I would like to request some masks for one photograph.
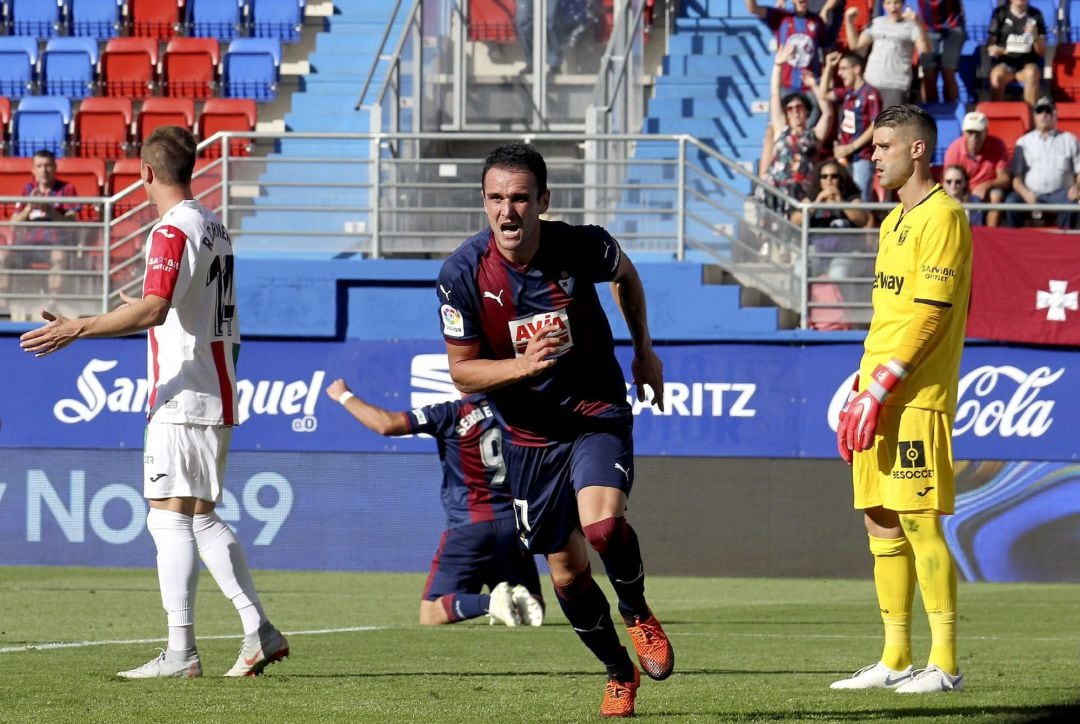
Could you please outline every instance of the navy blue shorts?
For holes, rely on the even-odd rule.
[[[480,593],[485,584],[490,589],[503,580],[513,585],[522,584],[533,593],[540,594],[539,578],[533,556],[524,552],[519,543],[514,520],[510,518],[502,518],[492,521],[475,523],[448,529],[443,532],[421,599],[433,601],[444,595],[455,593]]]
[[[573,530],[580,527],[575,494],[585,487],[598,486],[618,488],[629,496],[634,481],[632,432],[628,429],[624,433],[598,432],[584,434],[573,441],[560,443],[544,448],[518,446],[508,442],[504,443],[504,459],[508,468],[518,528],[522,543],[531,553],[544,554],[555,552],[564,548]]]

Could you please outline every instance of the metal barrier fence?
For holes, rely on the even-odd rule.
[[[463,239],[486,225],[479,192],[483,158],[495,145],[522,140],[536,144],[548,161],[552,203],[548,218],[606,226],[636,260],[694,260],[717,265],[743,284],[760,290],[779,306],[796,312],[800,326],[830,328],[867,323],[877,229],[817,229],[808,222],[814,209],[843,208],[846,204],[801,204],[762,183],[753,173],[690,136],[555,134],[314,134],[222,133],[199,146],[220,148],[220,157],[199,162],[192,186],[197,197],[221,215],[241,255],[300,257],[441,257],[453,250]],[[143,268],[142,245],[156,216],[138,183],[109,198],[54,199],[96,206],[96,220],[49,224],[0,222],[0,315],[23,320],[35,314],[43,299],[51,299],[69,314],[95,313],[117,305],[121,292],[138,293]],[[341,156],[331,160],[280,154],[276,150],[286,138],[294,150],[298,143],[334,144]],[[254,148],[254,156],[227,155],[226,148]],[[866,204],[860,207],[884,214],[891,205]],[[1042,206],[1040,211],[1076,210],[1076,206]],[[800,224],[788,218],[792,209],[803,211]],[[1025,205],[995,205],[999,209],[1033,209]],[[0,204],[15,204],[19,198],[3,197]]]

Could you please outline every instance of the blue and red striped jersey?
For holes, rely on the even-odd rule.
[[[809,12],[801,16],[790,11],[769,7],[764,21],[775,32],[778,49],[790,46],[793,52],[790,58],[781,70],[781,87],[784,92],[801,91],[812,88],[822,71],[822,53],[827,44],[825,33],[825,24],[819,16]]]
[[[561,222],[542,221],[540,247],[533,261],[525,266],[514,264],[500,254],[489,228],[468,239],[445,261],[439,274],[437,290],[443,334],[447,344],[480,344],[482,359],[507,359],[520,355],[535,332],[549,320],[559,326],[558,362],[539,376],[487,393],[511,442],[521,445],[542,446],[574,438],[586,432],[631,424],[625,380],[615,355],[611,330],[594,285],[614,279],[622,254],[619,244],[600,226],[572,226]]]
[[[512,497],[506,481],[506,470],[502,454],[502,434],[491,408],[483,395],[470,395],[460,400],[422,407],[405,412],[410,434],[423,433],[435,437],[443,472],[441,497],[449,528],[506,517],[513,517]]]

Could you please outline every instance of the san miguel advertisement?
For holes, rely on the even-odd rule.
[[[658,349],[665,366],[665,411],[637,401],[635,390],[627,390],[635,413],[635,444],[638,455],[707,457],[834,458],[834,425],[861,354],[860,344],[816,345],[768,344],[665,345]],[[407,409],[445,399],[455,394],[440,344],[427,342],[367,342],[352,340],[341,342],[245,341],[239,359],[239,425],[233,437],[233,451],[430,452],[430,441],[422,438],[385,439],[361,427],[322,392],[333,379],[343,376],[356,393],[387,409]],[[38,360],[22,352],[14,338],[0,343],[0,363],[7,385],[0,402],[0,448],[141,449],[148,392],[145,377],[145,341],[138,339],[82,341],[56,354]],[[955,451],[957,459],[1069,461],[1077,459],[1076,430],[1080,429],[1080,375],[1071,364],[1080,352],[988,346],[970,346],[964,353],[955,425]],[[629,369],[630,349],[618,350],[625,371]]]

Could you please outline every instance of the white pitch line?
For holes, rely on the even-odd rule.
[[[0,654],[44,650],[90,647],[108,645],[161,644],[164,639],[159,638],[140,639],[42,643],[17,646],[0,647]],[[389,628],[384,626],[359,626],[341,628],[309,630],[285,631],[286,636],[299,635],[314,635],[383,630]],[[243,636],[231,635],[218,635],[214,636],[199,636],[197,640],[239,639]]]

